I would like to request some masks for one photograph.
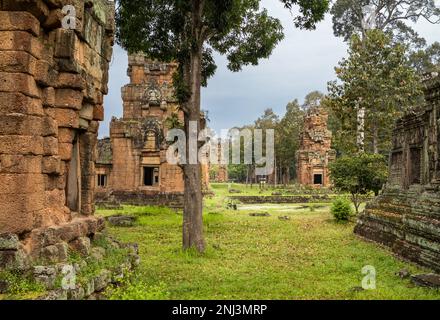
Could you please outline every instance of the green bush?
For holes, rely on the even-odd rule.
[[[353,210],[351,204],[351,203],[347,198],[343,197],[339,197],[333,200],[331,208],[331,212],[336,220],[337,221],[339,222],[344,221],[348,221],[349,217],[353,215]]]

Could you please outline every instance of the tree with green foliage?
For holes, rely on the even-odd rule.
[[[264,131],[262,132],[267,132],[267,130],[275,130],[275,140],[277,134],[276,130],[278,126],[280,120],[278,116],[274,112],[272,108],[268,108],[264,110],[263,115],[258,118],[254,123],[253,129],[260,129]],[[274,171],[274,175],[275,179],[273,179],[272,183],[277,185],[277,156],[275,153],[274,158],[275,156]],[[263,134],[262,139],[262,150],[263,154],[266,154],[266,136],[267,135]],[[255,166],[259,165],[253,163],[251,176],[254,177]]]
[[[331,210],[330,208],[331,213],[334,217],[337,222],[344,222],[349,220],[350,216],[354,215],[353,214],[353,211],[350,200],[345,197],[341,196],[339,196],[332,201]]]
[[[388,173],[388,167],[385,157],[381,155],[361,153],[360,154],[349,156],[342,156],[330,164],[330,173],[333,185],[338,191],[350,194],[357,214],[359,213],[359,207],[363,200],[372,192],[377,196],[383,185],[386,182]]]
[[[409,49],[407,53],[414,68],[421,73],[431,72],[436,65],[440,62],[438,55],[438,43],[428,46],[425,39],[418,34],[414,29],[414,24],[421,20],[434,24],[440,24],[440,9],[434,0],[336,0],[331,9],[331,13],[333,17],[333,27],[335,36],[339,37],[343,37],[346,42],[350,41],[351,37],[356,34],[363,37],[369,29],[377,29],[386,33],[391,36],[393,42],[407,45]]]
[[[263,115],[258,118],[255,122],[254,125],[255,129],[260,129],[264,130],[271,129],[275,129],[279,121],[279,117],[274,112],[272,108],[267,108],[266,110],[265,108]]]
[[[356,35],[352,37],[349,50],[349,57],[342,60],[335,69],[339,82],[335,81],[329,83],[329,93],[326,103],[331,110],[333,118],[338,119],[338,127],[334,137],[335,146],[346,153],[353,153],[361,151],[372,153],[388,153],[390,148],[392,130],[395,120],[412,107],[417,105],[421,96],[420,79],[411,66],[405,53],[405,46],[392,43],[390,37],[379,30],[372,30],[367,32],[365,40]],[[365,110],[364,139],[362,148],[358,145],[357,132],[359,127],[357,112],[361,108]]]
[[[304,113],[297,99],[293,101],[288,103],[286,107],[286,112],[282,119],[279,122],[276,129],[275,140],[276,146],[275,150],[278,170],[280,177],[279,181],[284,184],[288,184],[290,181],[292,173],[294,173],[296,153],[299,148],[300,135],[303,127]]]
[[[417,34],[412,25],[420,20],[424,20],[434,24],[440,23],[440,8],[436,6],[435,0],[336,0],[331,8],[331,12],[333,19],[333,27],[335,36],[342,37],[348,42],[353,35],[364,35],[370,29],[377,29],[389,34],[394,35],[394,39],[401,42],[405,41],[419,47],[426,45],[426,41]]]
[[[331,13],[333,17],[333,27],[335,36],[343,37],[348,43],[355,34],[363,40],[369,30],[379,30],[387,34],[393,43],[405,44],[408,49],[406,53],[410,59],[414,68],[425,67],[424,61],[436,58],[428,56],[432,51],[424,50],[427,41],[423,38],[414,30],[413,25],[420,20],[424,20],[434,24],[440,23],[440,9],[436,5],[435,0],[337,0],[332,4]],[[357,110],[357,115],[358,129],[356,133],[358,148],[364,151],[365,108],[359,107]],[[431,70],[421,69],[420,72],[426,72]]]
[[[318,107],[322,104],[321,103],[325,96],[322,92],[318,91],[313,91],[307,94],[301,107],[302,111],[306,111],[312,108]]]
[[[248,170],[249,165],[243,164],[229,164],[228,167],[228,174],[229,180],[240,183],[244,183],[247,182],[249,168]]]
[[[260,59],[269,57],[275,47],[284,37],[280,21],[268,15],[267,9],[260,9],[260,0],[119,0],[116,14],[117,30],[116,35],[118,43],[130,52],[145,52],[150,58],[165,61],[174,61],[178,63],[178,69],[174,78],[174,88],[184,114],[184,126],[189,140],[190,122],[200,122],[201,85],[207,85],[207,79],[217,71],[213,55],[214,50],[227,57],[229,70],[240,71],[245,65],[257,65]],[[206,249],[203,234],[201,176],[200,164],[187,164],[182,164],[185,192],[183,226],[183,249],[194,247],[201,253]],[[291,9],[295,6],[300,7],[300,15],[294,20],[298,27],[309,29],[313,29],[316,22],[321,21],[328,6],[327,0],[283,0],[284,5]],[[187,144],[187,155],[190,143],[188,139]]]
[[[420,49],[412,53],[409,58],[412,66],[416,69],[419,74],[421,74],[440,71],[440,42],[435,42],[426,49]]]

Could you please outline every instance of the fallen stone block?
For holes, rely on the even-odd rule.
[[[110,216],[106,218],[110,225],[120,227],[129,227],[133,226],[136,221],[136,217],[132,216],[122,215],[113,215],[115,216]]]
[[[412,283],[413,283],[417,286],[423,287],[436,288],[436,289],[440,288],[440,275],[431,273],[432,274],[423,274],[413,275],[411,278]]]
[[[268,213],[250,213],[249,216],[256,217],[269,217],[272,216]]]

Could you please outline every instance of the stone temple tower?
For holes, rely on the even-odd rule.
[[[304,118],[304,128],[300,138],[300,147],[297,156],[297,181],[302,185],[309,185],[319,187],[326,187],[331,185],[328,167],[329,163],[335,159],[336,153],[331,147],[332,133],[327,129],[328,113],[323,107],[314,107],[309,110]]]
[[[97,201],[105,201],[109,196],[118,202],[132,204],[165,205],[173,207],[181,207],[183,203],[184,182],[182,169],[177,165],[167,163],[166,156],[168,145],[165,138],[169,130],[175,126],[182,126],[184,116],[174,95],[173,76],[178,64],[153,61],[142,54],[131,54],[129,58],[128,74],[131,82],[122,88],[123,112],[123,117],[119,119],[113,118],[110,125],[110,138],[100,140],[98,144],[97,180]],[[206,169],[202,177],[209,178]],[[204,180],[204,186],[209,183]],[[205,121],[201,121],[202,127]]]

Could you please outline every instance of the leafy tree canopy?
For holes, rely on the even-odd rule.
[[[440,23],[440,9],[436,4],[435,0],[336,0],[331,9],[331,13],[333,17],[333,27],[335,36],[339,37],[343,37],[345,41],[349,41],[353,35],[365,35],[366,31],[370,29],[378,29],[392,36],[392,40],[397,43],[404,43],[409,47],[408,55],[412,56],[413,65],[419,72],[427,72],[432,70],[432,64],[426,63],[428,60],[437,59],[436,64],[440,61],[436,55],[436,46],[426,49],[427,42],[414,30],[413,25],[420,20],[424,20],[434,24]]]
[[[301,107],[305,111],[309,110],[308,109],[317,107],[321,105],[321,101],[324,99],[325,95],[319,91],[313,91],[306,95],[304,102]]]
[[[418,22],[421,18],[433,23],[440,23],[440,8],[436,7],[435,0],[336,0],[331,9],[331,13],[333,17],[333,26],[335,36],[342,37],[348,42],[354,34],[359,34],[363,33],[367,30],[364,24],[365,20],[369,18],[374,19],[369,26],[386,32],[390,32],[403,39],[409,39],[416,40],[414,43],[425,44],[424,40],[420,38],[410,24]],[[366,10],[367,6],[370,9]]]
[[[411,108],[420,104],[421,93],[420,86],[420,80],[411,66],[406,54],[405,47],[400,44],[393,44],[389,36],[378,30],[371,30],[366,33],[366,37],[362,40],[359,36],[355,35],[351,40],[348,58],[342,60],[335,69],[339,81],[329,82],[329,93],[326,103],[330,109],[332,117],[332,126],[335,127],[335,119],[338,123],[338,127],[334,135],[334,142],[338,149],[345,152],[356,152],[357,110],[362,107],[365,111],[365,149],[372,153],[382,152],[387,154],[390,146],[392,129],[396,119]]]
[[[380,155],[362,153],[354,156],[344,156],[339,158],[330,164],[330,171],[332,182],[335,188],[342,192],[349,193],[355,206],[357,214],[362,196],[367,196],[370,192],[374,192],[377,195],[382,188],[387,179],[388,169],[386,161],[384,156]]]
[[[118,28],[116,34],[117,42],[130,52],[144,52],[151,58],[163,61],[177,61],[182,66],[190,61],[191,49],[200,48],[202,56],[202,85],[207,86],[207,81],[215,72],[217,67],[213,55],[214,50],[228,58],[228,68],[233,71],[240,71],[245,65],[257,65],[259,59],[269,57],[275,47],[284,37],[282,25],[279,20],[268,15],[267,9],[260,9],[260,0],[204,0],[198,1],[176,0],[119,0],[116,18]],[[296,26],[307,29],[314,29],[317,22],[323,19],[328,7],[328,0],[281,0],[288,9],[299,7],[300,14],[294,18]],[[182,101],[188,100],[189,93],[188,83],[184,78],[182,69],[179,77],[175,79],[178,98]],[[195,2],[199,3],[197,16],[193,13]]]

